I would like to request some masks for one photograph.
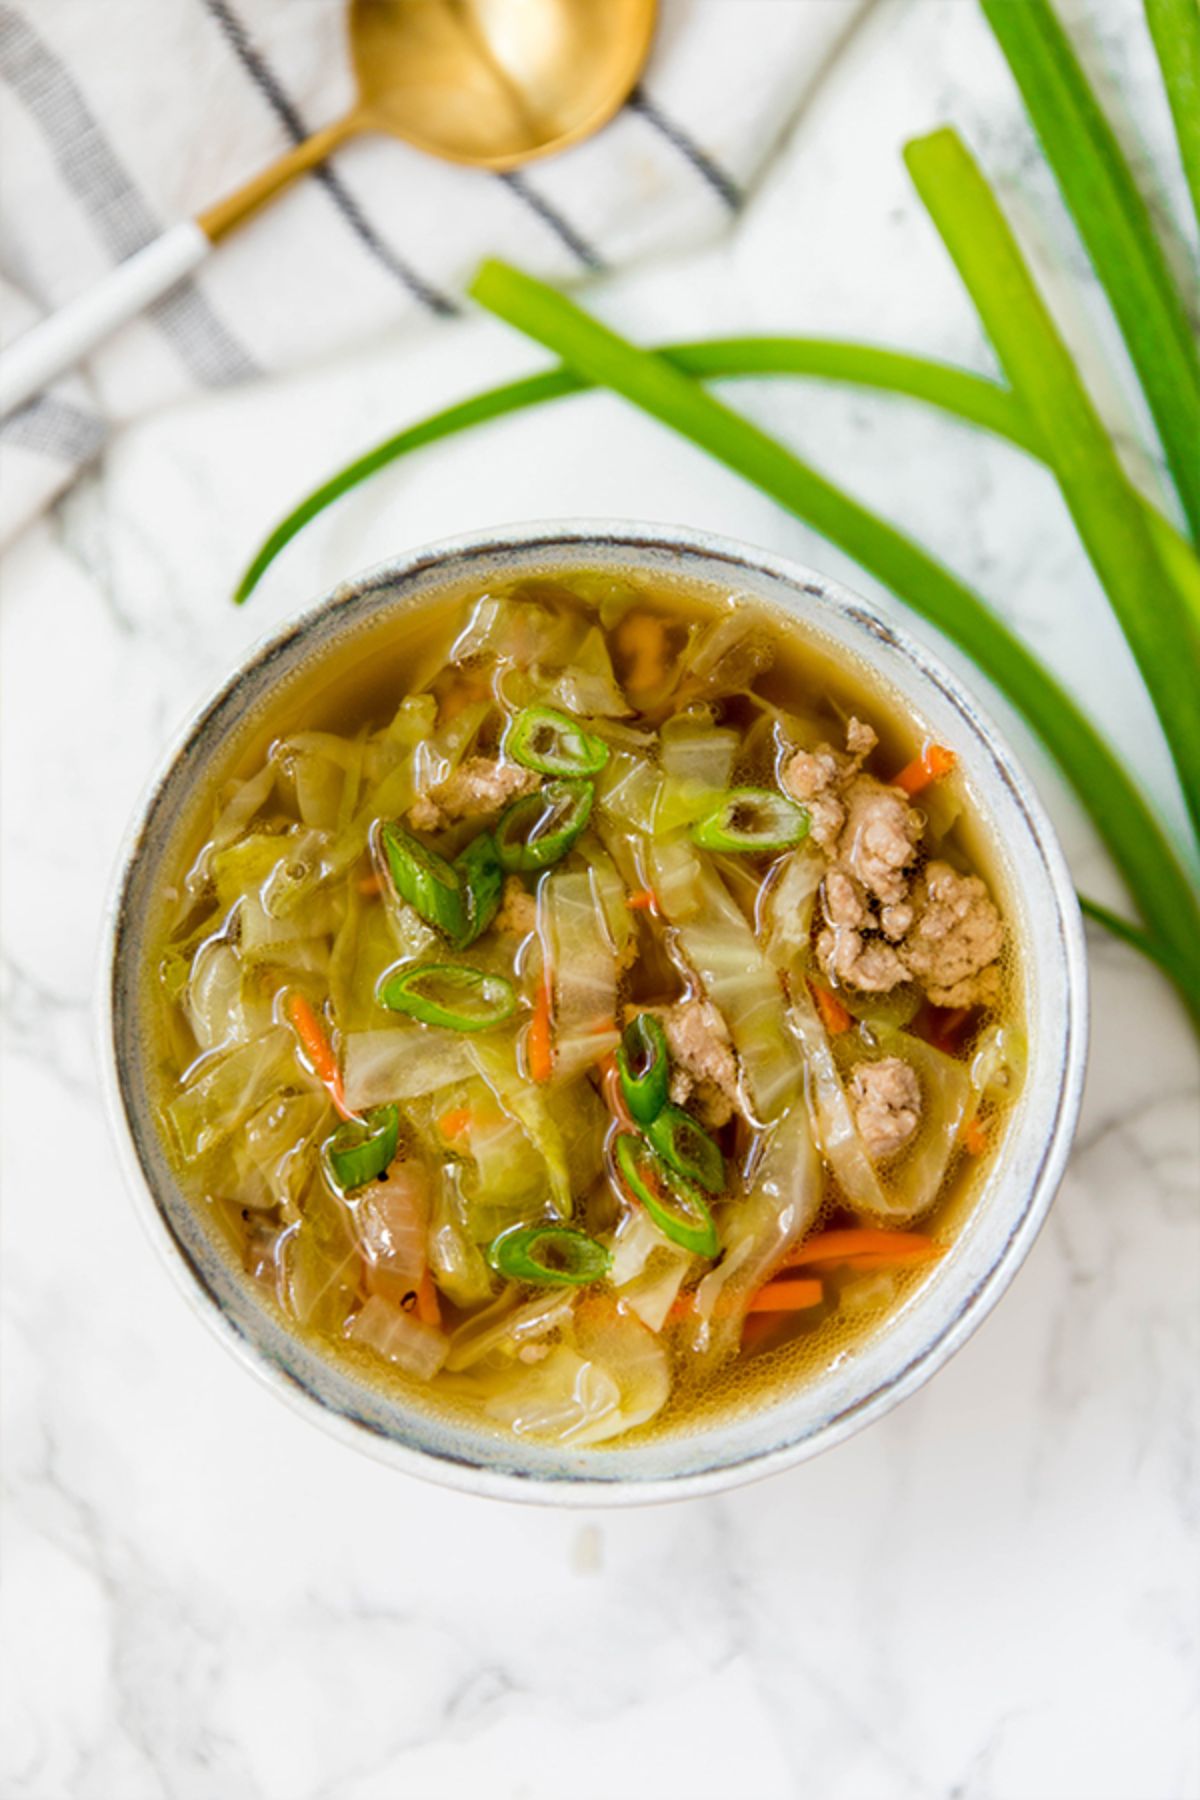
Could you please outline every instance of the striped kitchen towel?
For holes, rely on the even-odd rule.
[[[865,0],[660,0],[660,23],[645,76],[621,114],[594,139],[518,173],[497,176],[444,164],[395,141],[372,137],[352,144],[221,247],[209,263],[96,353],[85,368],[0,424],[0,543],[43,506],[100,450],[112,425],[194,391],[285,370],[396,325],[433,329],[459,312],[463,285],[483,256],[496,253],[557,281],[684,249],[726,229]],[[39,314],[79,293],[178,219],[193,216],[316,127],[344,113],[352,96],[343,0],[0,0],[0,332],[8,342]]]

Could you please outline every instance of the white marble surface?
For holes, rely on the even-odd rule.
[[[698,522],[790,552],[870,588],[843,559],[761,497],[609,399],[588,398],[435,450],[359,492],[296,545],[243,615],[225,599],[240,562],[279,508],[346,454],[433,405],[534,360],[497,325],[447,327],[418,350],[385,342],[283,385],[205,401],[130,429],[95,475],[16,547],[3,567],[4,1089],[4,1597],[0,1789],[22,1800],[421,1800],[816,1796],[826,1800],[1182,1800],[1198,1791],[1197,1059],[1180,1011],[1156,975],[1112,942],[1093,939],[1094,1047],[1080,1142],[1048,1227],[1002,1307],[950,1367],[885,1422],[817,1463],[722,1499],[594,1518],[483,1503],[406,1481],[328,1441],[251,1382],[189,1313],[141,1236],[117,1175],[99,1099],[92,1030],[100,916],[117,846],[151,765],[185,711],[259,635],[350,568],[437,534],[511,518],[588,513]],[[965,126],[1045,244],[1063,246],[1061,219],[996,56],[968,0],[883,0],[838,65],[734,237],[686,265],[645,270],[595,291],[595,304],[642,337],[775,329],[859,333],[988,365],[969,310],[906,184],[897,154],[904,136],[952,116]],[[1046,476],[1011,453],[899,403],[761,383],[740,402],[915,531],[992,596],[1098,712],[1165,805],[1174,805],[1165,759],[1128,664]],[[1165,125],[1132,0],[1093,0],[1097,67],[1161,165]],[[1061,284],[1136,453],[1140,421],[1074,248]],[[1089,827],[1018,728],[1080,880],[1101,897],[1120,896]]]

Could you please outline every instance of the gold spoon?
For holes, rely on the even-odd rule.
[[[434,156],[501,172],[567,147],[595,132],[615,114],[633,88],[647,56],[654,28],[656,0],[351,0],[348,18],[351,57],[358,90],[346,116],[314,133],[233,193],[138,251],[95,287],[19,338],[0,359],[0,416],[20,405],[199,265],[219,240],[304,172],[318,165],[347,140],[366,131],[393,135]]]

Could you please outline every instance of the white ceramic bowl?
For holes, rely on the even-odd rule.
[[[814,572],[736,543],[681,529],[583,521],[515,527],[441,543],[385,562],[350,581],[257,651],[188,726],[154,785],[131,842],[114,905],[106,1034],[114,1119],[141,1215],[190,1299],[231,1349],[279,1395],[340,1438],[416,1475],[479,1494],[565,1504],[641,1503],[716,1491],[791,1465],[838,1443],[882,1415],[927,1380],[964,1342],[1008,1286],[1040,1227],[1061,1177],[1075,1126],[1087,1054],[1086,964],[1080,917],[1064,859],[1043,809],[1011,751],[969,693],[919,644],[884,621],[857,596]],[[145,943],[155,888],[195,794],[265,699],[326,650],[464,579],[485,584],[539,571],[608,567],[685,577],[753,597],[824,637],[832,647],[869,665],[924,723],[933,739],[954,744],[971,797],[1007,865],[1009,905],[1015,907],[1030,1055],[1023,1091],[976,1204],[951,1250],[886,1327],[822,1377],[771,1398],[749,1414],[628,1449],[571,1450],[495,1437],[388,1398],[297,1339],[258,1300],[250,1283],[215,1247],[192,1204],[181,1192],[163,1150],[144,1061]]]

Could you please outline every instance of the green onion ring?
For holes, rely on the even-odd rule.
[[[491,833],[485,830],[477,835],[456,858],[453,867],[459,878],[465,895],[467,919],[466,934],[452,938],[453,947],[460,949],[475,941],[491,924],[501,903],[504,877]]]
[[[693,1253],[708,1258],[716,1257],[719,1249],[717,1229],[704,1194],[694,1185],[671,1170],[644,1141],[629,1133],[617,1137],[615,1149],[617,1165],[622,1181],[633,1197],[643,1205],[654,1223],[668,1238]]]
[[[763,788],[744,787],[727,790],[717,805],[691,828],[692,840],[702,849],[719,852],[742,853],[781,850],[795,846],[808,834],[810,820],[808,811],[777,792]],[[750,823],[740,823],[748,815]]]
[[[594,792],[591,782],[578,779],[563,779],[546,783],[539,791],[515,801],[501,816],[495,829],[497,854],[502,867],[509,872],[528,872],[549,867],[563,858],[586,827],[592,808]]]
[[[516,1009],[516,996],[512,983],[504,977],[459,964],[424,963],[409,965],[383,978],[377,991],[380,1003],[391,1010],[407,1014],[423,1023],[463,1032],[475,1032],[490,1029],[508,1019]],[[455,996],[462,997],[459,1005],[452,1004]]]
[[[670,1070],[667,1041],[659,1020],[652,1013],[642,1012],[627,1024],[616,1052],[616,1058],[622,1094],[629,1112],[635,1121],[644,1127],[649,1126],[667,1104]]]
[[[689,1113],[677,1106],[666,1105],[645,1130],[649,1141],[662,1160],[674,1171],[713,1194],[721,1193],[726,1186],[724,1158],[717,1144]]]
[[[385,1173],[395,1156],[399,1132],[399,1113],[396,1104],[385,1104],[369,1110],[361,1121],[354,1119],[344,1121],[322,1147],[327,1169],[334,1183],[344,1193],[361,1187]]]
[[[394,887],[400,898],[411,904],[424,921],[442,931],[457,948],[470,939],[470,920],[467,897],[462,876],[451,864],[398,823],[388,821],[380,828],[380,839]]]
[[[524,709],[514,719],[504,739],[505,751],[525,767],[546,775],[564,777],[584,777],[597,775],[609,761],[609,746],[600,739],[588,733],[574,720],[552,708],[538,705]]]
[[[587,1234],[567,1227],[543,1225],[532,1227],[520,1227],[503,1232],[486,1247],[486,1260],[496,1272],[510,1279],[542,1285],[586,1285],[607,1275],[611,1259],[607,1248]]]

